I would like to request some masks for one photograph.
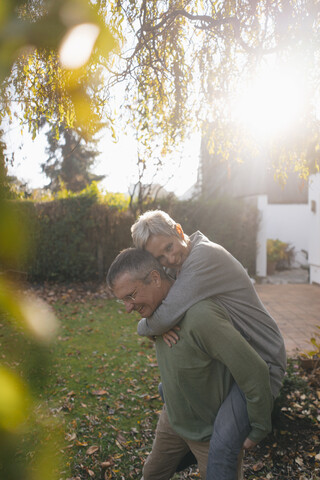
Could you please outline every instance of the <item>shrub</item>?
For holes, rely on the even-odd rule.
[[[21,260],[20,268],[27,270],[29,279],[33,281],[82,281],[102,279],[116,255],[123,249],[132,244],[130,228],[135,219],[132,213],[126,206],[127,199],[123,196],[111,195],[101,196],[92,189],[71,196],[64,191],[57,200],[37,203],[22,201],[13,202],[18,215],[28,220],[30,224],[29,232],[23,234],[23,241],[31,245],[30,254]],[[257,210],[238,200],[223,198],[207,202],[199,200],[180,201],[171,198],[159,201],[157,205],[149,204],[146,208],[160,208],[166,211],[181,224],[188,235],[199,229],[212,240],[222,245],[234,255],[252,274],[255,270],[256,236],[258,221]]]
[[[115,255],[130,242],[130,229],[133,219],[125,213],[121,214],[117,209],[110,208],[97,202],[95,198],[86,196],[73,197],[35,205],[37,216],[37,222],[32,234],[34,238],[33,244],[34,246],[33,259],[29,269],[29,273],[32,280],[56,280],[60,281],[71,280],[83,281],[103,278],[105,272]]]

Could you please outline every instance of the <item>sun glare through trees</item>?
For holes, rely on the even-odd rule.
[[[81,24],[74,27],[68,32],[62,42],[60,50],[60,61],[63,67],[71,69],[80,68],[88,62],[100,31],[99,27],[95,24],[85,23],[86,24]]]
[[[303,72],[297,66],[293,67],[280,67],[266,63],[264,67],[260,69],[255,77],[244,87],[237,100],[234,113],[237,120],[245,126],[252,135],[262,141],[271,140],[280,136],[294,133],[294,131],[300,127],[300,122],[306,103],[306,87],[303,76]]]

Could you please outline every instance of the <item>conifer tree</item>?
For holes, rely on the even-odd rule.
[[[93,182],[102,180],[104,175],[96,175],[90,171],[94,164],[96,159],[100,152],[96,148],[97,140],[92,136],[89,138],[85,139],[81,132],[74,129],[66,128],[62,124],[59,128],[59,137],[50,129],[47,134],[48,145],[46,149],[48,156],[47,160],[41,165],[42,170],[50,180],[50,184],[46,187],[55,192],[60,190],[62,186],[74,192],[80,191]]]

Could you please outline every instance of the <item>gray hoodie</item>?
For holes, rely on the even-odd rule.
[[[189,255],[183,264],[177,280],[171,288],[167,296],[151,317],[141,319],[138,325],[138,335],[160,335],[175,326],[190,307],[201,300],[211,297],[227,311],[232,322],[235,327],[266,362],[269,368],[271,389],[275,398],[279,393],[286,367],[286,355],[284,341],[276,322],[267,311],[260,300],[246,271],[240,263],[227,251],[223,247],[208,240],[201,232],[197,231],[189,237],[192,247]]]

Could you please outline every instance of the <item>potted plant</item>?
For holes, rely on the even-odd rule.
[[[320,336],[317,332],[310,340],[310,342],[312,345],[312,349],[308,351],[303,352],[300,356],[299,359],[300,360],[300,364],[304,369],[309,370],[314,370],[320,366]],[[317,326],[318,329],[320,329],[320,326]]]
[[[294,256],[294,247],[290,247],[288,243],[280,241],[279,239],[267,239],[267,274],[272,275],[277,268],[282,267],[282,269],[284,265],[290,267],[291,262]]]

